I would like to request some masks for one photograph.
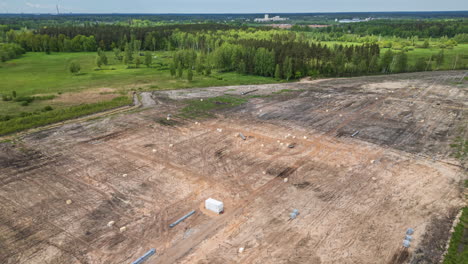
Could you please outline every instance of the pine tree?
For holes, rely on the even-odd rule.
[[[124,54],[123,63],[127,65],[131,63],[132,63],[133,59],[132,50],[129,43],[128,42],[125,46]]]
[[[292,58],[288,57],[286,57],[284,63],[284,74],[286,78],[286,80],[289,80],[292,76],[293,78],[293,71]]]

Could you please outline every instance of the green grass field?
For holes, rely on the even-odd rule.
[[[39,96],[49,95],[54,98],[47,100],[34,100],[27,105],[13,100],[9,101],[0,100],[0,135],[32,127],[63,120],[59,115],[67,118],[71,118],[91,113],[91,109],[99,111],[127,104],[129,100],[110,101],[114,98],[128,95],[131,90],[159,90],[232,85],[273,83],[278,81],[272,78],[244,75],[233,73],[218,73],[214,71],[211,76],[196,75],[190,83],[185,77],[178,79],[171,76],[167,66],[171,59],[171,52],[154,52],[153,66],[149,68],[142,64],[139,68],[128,69],[127,66],[113,59],[113,53],[108,51],[109,65],[99,70],[95,64],[96,53],[53,53],[49,55],[30,52],[17,59],[0,64],[0,95],[12,96],[14,90],[18,97]],[[78,75],[72,75],[68,69],[68,65],[74,61],[80,63],[82,72]],[[44,122],[31,122],[33,117]],[[88,110],[75,107],[85,105]],[[54,110],[44,111],[49,106]],[[14,129],[7,128],[14,123]]]
[[[447,70],[467,68],[468,66],[468,44],[460,44],[451,49],[444,49],[444,61],[442,65],[439,70]],[[408,61],[409,65],[414,65],[417,59],[422,57],[428,59],[436,55],[440,52],[440,48],[431,47],[426,49],[420,48],[416,48],[407,52],[408,56]],[[382,54],[389,49],[381,49],[381,54]]]
[[[459,222],[456,226],[449,244],[449,247],[444,259],[444,264],[451,264],[468,263],[468,207],[462,208],[462,214]],[[467,185],[465,182],[465,187]]]
[[[86,103],[86,98],[81,98],[79,92],[101,88],[112,88],[116,94],[125,95],[128,91],[137,89],[152,90],[177,89],[197,87],[219,86],[245,84],[257,84],[278,82],[274,79],[263,77],[242,75],[234,73],[214,73],[209,77],[195,74],[193,81],[189,82],[185,78],[177,79],[171,77],[169,72],[164,65],[169,64],[171,52],[156,52],[152,68],[142,65],[137,69],[129,69],[123,64],[115,62],[111,52],[107,53],[110,64],[101,70],[96,70],[95,59],[96,53],[92,53],[55,53],[48,55],[41,53],[27,53],[23,57],[0,64],[0,94],[10,95],[14,90],[18,96],[51,95],[59,96],[64,93],[77,93],[77,104]],[[22,106],[16,102],[0,102],[0,115],[13,115],[20,112],[29,112],[41,109],[47,105],[60,108],[76,104],[70,102],[63,104],[58,100],[50,101],[33,101],[29,106]],[[75,76],[69,73],[68,66],[73,60],[81,64],[81,74]]]

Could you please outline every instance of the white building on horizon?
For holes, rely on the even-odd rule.
[[[284,21],[290,19],[288,18],[282,18],[279,16],[275,16],[270,18],[268,14],[265,14],[264,18],[255,18],[254,22],[262,22],[279,21]]]

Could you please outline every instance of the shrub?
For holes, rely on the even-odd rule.
[[[28,104],[34,101],[35,99],[34,97],[26,96],[20,96],[22,97],[17,97],[13,100],[16,102],[27,102]]]
[[[76,62],[71,62],[69,66],[69,70],[72,74],[76,75],[80,72],[81,68],[80,64]]]
[[[44,112],[48,111],[52,111],[54,109],[50,106],[45,106],[43,109]]]

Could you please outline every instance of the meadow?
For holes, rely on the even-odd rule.
[[[215,71],[209,76],[195,74],[192,81],[188,81],[185,72],[182,78],[171,77],[168,64],[171,59],[172,52],[153,52],[153,64],[149,67],[142,65],[138,68],[130,68],[113,58],[113,52],[106,52],[109,59],[109,65],[98,68],[95,62],[96,52],[52,53],[48,55],[42,52],[29,52],[19,58],[0,64],[0,94],[9,97],[17,96],[10,101],[0,100],[0,135],[5,134],[85,115],[108,109],[130,104],[132,91],[176,89],[199,87],[272,83],[277,81],[272,78],[239,74],[230,72],[220,73]],[[81,67],[80,73],[76,75],[71,74],[68,68],[71,62],[78,62]],[[23,99],[28,99],[29,103],[24,103]]]
[[[448,70],[466,68],[468,65],[468,44],[459,44],[453,48],[447,49],[443,49],[444,53],[444,61],[442,65],[438,70]],[[414,65],[418,58],[425,58],[427,59],[432,58],[433,61],[435,56],[439,53],[441,49],[433,46],[429,48],[415,48],[412,50],[407,51],[408,57],[408,65]],[[382,54],[389,49],[381,49]],[[400,52],[397,50],[392,50],[395,52]]]
[[[127,69],[127,66],[113,59],[113,52],[106,52],[109,59],[109,65],[98,68],[95,63],[96,52],[64,53],[53,53],[49,55],[36,52],[28,52],[20,58],[0,64],[0,94],[10,95],[15,91],[18,97],[52,95],[56,97],[51,100],[35,100],[27,106],[23,106],[17,102],[11,101],[0,101],[0,115],[13,115],[23,112],[33,112],[49,105],[54,108],[60,108],[84,103],[95,102],[100,97],[104,99],[128,94],[135,90],[158,90],[231,85],[272,83],[277,81],[272,78],[258,76],[242,75],[235,73],[218,73],[214,70],[211,76],[195,75],[193,80],[189,81],[184,77],[178,79],[171,76],[167,65],[171,59],[171,52],[154,52],[153,64],[149,67],[142,65],[138,68]],[[68,66],[72,61],[77,62],[81,65],[81,72],[77,75],[73,75],[68,71]],[[61,98],[70,97],[67,93],[74,93],[74,100],[61,100]]]

